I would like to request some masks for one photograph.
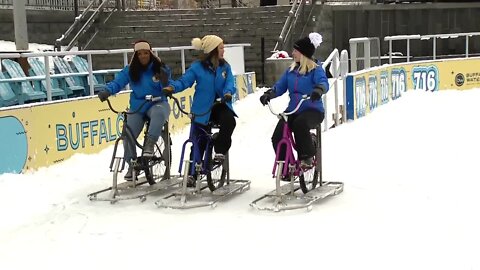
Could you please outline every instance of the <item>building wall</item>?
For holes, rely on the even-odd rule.
[[[61,11],[39,10],[27,10],[27,16],[28,34],[29,42],[34,43],[44,43],[53,45],[56,39],[60,37],[70,26],[73,22],[75,17],[73,11]],[[13,10],[9,9],[0,9],[0,40],[14,41],[15,37],[14,33],[13,14]]]

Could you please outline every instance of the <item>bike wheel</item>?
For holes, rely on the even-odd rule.
[[[307,170],[301,172],[299,176],[299,181],[300,187],[303,193],[306,193],[316,188],[318,181],[319,175],[317,167],[317,163],[316,154],[313,158],[313,167]],[[314,148],[317,149],[317,139],[315,134],[311,133],[312,139],[314,144]]]
[[[207,179],[207,184],[210,190],[213,191],[223,186],[224,185],[227,174],[227,167],[225,163],[229,160],[227,156],[224,161],[221,163],[215,162],[213,158],[214,158],[214,154],[213,149],[209,149],[209,153],[208,167],[206,167],[210,170],[206,173]]]
[[[148,164],[148,171],[146,171],[146,177],[148,182],[152,185],[162,180],[164,180],[170,177],[170,172],[172,152],[170,142],[170,135],[166,132],[162,132],[162,136],[160,136],[155,146],[154,155],[149,159]]]

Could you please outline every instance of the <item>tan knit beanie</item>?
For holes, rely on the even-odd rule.
[[[192,46],[197,50],[203,50],[204,53],[207,54],[209,53],[220,45],[223,41],[221,38],[215,35],[207,35],[202,38],[203,39],[197,38],[192,39]]]

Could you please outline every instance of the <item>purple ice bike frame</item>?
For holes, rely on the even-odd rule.
[[[208,131],[198,125],[198,124],[194,123],[192,118],[189,138],[183,143],[182,148],[180,161],[179,168],[179,173],[182,174],[182,166],[184,162],[185,149],[188,143],[191,143],[193,146],[193,159],[192,163],[194,166],[190,166],[190,174],[193,175],[196,169],[195,166],[196,164],[202,164],[202,168],[201,173],[205,174],[209,170],[207,166],[209,165],[207,159],[211,155],[211,151],[212,147],[211,146],[212,142],[211,135]],[[199,143],[202,139],[207,141],[206,146],[203,157],[199,148]],[[194,135],[200,133],[200,135]],[[201,131],[199,132],[195,130]]]
[[[186,147],[190,142],[193,146],[193,158],[192,163],[190,163],[194,165],[189,167],[190,175],[194,174],[196,170],[196,164],[202,164],[202,168],[201,173],[204,174],[215,169],[215,167],[209,169],[209,161],[208,159],[211,155],[212,134],[194,122],[195,117],[205,115],[210,112],[215,105],[221,103],[223,99],[217,99],[207,111],[203,113],[199,114],[190,113],[184,110],[180,105],[178,99],[172,96],[171,98],[175,101],[180,111],[191,119],[191,124],[189,138],[183,143],[182,148],[179,167],[179,172],[181,175],[184,161]],[[199,144],[201,139],[206,140],[206,147],[202,158],[202,154],[199,148]],[[212,128],[216,128],[213,125]]]
[[[280,119],[284,119],[283,129],[283,133],[282,138],[279,142],[276,149],[276,154],[275,161],[272,172],[274,178],[276,175],[277,166],[280,160],[279,157],[282,146],[285,146],[286,151],[285,154],[285,162],[283,168],[282,176],[288,176],[289,174],[290,164],[295,164],[295,168],[294,175],[297,176],[300,174],[301,169],[299,165],[299,160],[295,159],[293,152],[296,146],[292,133],[288,125],[288,116],[293,114],[298,111],[298,110],[304,101],[309,99],[308,95],[303,95],[301,100],[293,110],[289,112],[277,113],[274,112],[269,101],[268,106],[272,114],[276,115]]]

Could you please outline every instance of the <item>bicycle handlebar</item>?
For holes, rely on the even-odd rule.
[[[146,103],[150,102],[154,103],[155,102],[161,101],[163,97],[161,96],[153,97],[155,96],[150,95],[146,95],[145,97],[145,101],[134,111],[130,111],[130,112],[127,111],[123,111],[123,113],[130,114],[134,114],[140,111]],[[120,112],[114,109],[109,99],[107,98],[106,100],[110,110],[117,114],[121,113]]]
[[[169,97],[174,100],[178,108],[183,114],[188,115],[189,118],[192,119],[197,116],[203,116],[209,113],[215,105],[223,102],[224,101],[220,98],[217,98],[210,108],[206,111],[203,113],[198,113],[200,114],[185,111],[181,106],[179,100],[175,97],[172,95],[169,96]]]
[[[274,112],[272,107],[270,101],[267,102],[269,108],[272,114],[277,115],[275,116],[283,117],[288,116],[297,112],[300,107],[304,101],[310,99],[310,96],[306,95],[302,95],[302,97],[300,101],[297,105],[292,111],[288,112],[276,113]]]

